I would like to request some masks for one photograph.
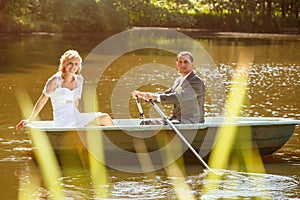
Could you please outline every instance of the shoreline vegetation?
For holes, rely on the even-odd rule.
[[[0,2],[0,33],[69,33],[101,33],[105,32],[116,33],[135,27],[154,27],[171,28],[191,34],[200,35],[211,33],[221,33],[220,37],[225,35],[233,37],[237,35],[244,37],[248,34],[236,34],[241,33],[261,34],[263,33],[270,34],[283,34],[296,35],[300,34],[300,0],[257,0],[253,1],[239,0],[203,0],[199,1],[187,0],[76,0],[37,0],[33,1],[25,0],[6,0]]]

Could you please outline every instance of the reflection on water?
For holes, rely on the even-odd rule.
[[[300,80],[300,66],[293,64],[285,65],[259,64],[255,64],[250,67],[248,85],[249,83],[248,96],[251,105],[248,109],[247,107],[242,114],[244,116],[252,116],[259,117],[257,116],[280,117],[287,117],[296,118],[300,116],[299,111],[299,102],[294,98],[300,90],[299,84]],[[234,71],[235,67],[234,63],[229,64],[220,64],[220,72],[223,78],[223,82],[225,86],[227,91],[230,89],[231,81],[230,82],[231,77],[235,75]]]
[[[299,186],[299,178],[292,176],[287,176],[268,174],[260,174],[243,172],[239,172],[228,170],[217,170],[213,169],[214,173],[222,177],[220,180],[207,180],[206,176],[209,171],[205,170],[201,173],[196,175],[187,176],[185,181],[190,188],[189,192],[197,198],[206,199],[254,199],[258,198],[279,200],[284,199],[297,199]],[[162,172],[158,172],[158,174],[154,176],[139,175],[124,177],[118,177],[112,176],[109,185],[104,185],[103,189],[107,190],[109,194],[108,199],[176,199],[176,193],[172,183],[171,179],[177,179],[177,177],[168,177]],[[63,185],[68,198],[71,199],[96,199],[93,196],[94,192],[89,174],[80,174],[82,175],[69,176],[63,177]],[[49,195],[48,191],[42,187],[38,187],[34,192],[33,196],[47,198]],[[22,177],[22,188],[27,188],[24,186],[32,184],[28,177]],[[202,188],[208,188],[212,185],[218,185],[215,189],[211,188],[207,193],[203,192]],[[26,190],[21,191],[26,193]]]
[[[21,118],[21,113],[16,100],[14,90],[21,85],[28,91],[33,101],[37,99],[41,92],[45,82],[57,69],[58,57],[67,49],[72,48],[79,49],[84,57],[99,41],[99,37],[89,40],[79,37],[47,36],[24,36],[17,39],[7,37],[0,38],[0,101],[1,105],[0,120],[0,172],[1,182],[0,196],[6,199],[17,199],[18,191],[26,191],[31,197],[38,198],[48,197],[48,192],[43,186],[38,169],[33,159],[31,143],[27,132],[15,131],[14,126]],[[248,103],[244,105],[243,116],[256,116],[300,118],[300,104],[299,100],[300,88],[300,57],[299,52],[300,44],[299,40],[271,40],[225,39],[207,38],[198,40],[216,62],[226,93],[229,89],[240,51],[245,47],[250,48],[255,52],[255,59],[250,69],[248,95]],[[271,156],[263,158],[267,174],[252,174],[240,172],[224,171],[222,175],[223,179],[218,182],[219,188],[214,193],[203,194],[202,188],[209,184],[205,178],[207,171],[203,171],[199,163],[192,166],[186,166],[186,183],[191,187],[191,193],[198,197],[209,199],[214,198],[254,198],[260,196],[269,196],[273,199],[295,199],[300,197],[299,183],[300,179],[300,165],[299,126],[295,133],[286,145]],[[109,198],[116,199],[174,199],[176,194],[171,181],[174,177],[168,177],[164,171],[155,172],[154,176],[125,174],[111,170],[109,174],[109,184],[104,186],[109,192]],[[104,75],[99,85],[99,102],[102,106],[101,111],[111,113],[110,102],[111,91],[126,72],[133,67],[149,62],[154,63],[163,63],[173,67],[174,63],[171,55],[152,54],[154,55],[133,53],[115,61]],[[73,167],[72,171],[65,169],[62,179],[66,194],[71,199],[93,199],[94,192],[89,171],[84,168],[76,171]],[[207,116],[213,115],[217,112],[208,93],[206,105]],[[163,77],[155,70],[153,75],[138,77],[136,81],[142,81],[147,78],[163,79],[174,75],[170,73]],[[52,111],[49,103],[41,114],[41,119],[51,119]],[[132,117],[139,117],[134,101],[130,101],[129,109]],[[154,91],[162,90],[155,84],[150,84],[145,87]],[[200,70],[202,78],[208,81],[212,74],[205,74],[204,70]],[[150,106],[144,104],[146,113]]]
[[[139,198],[148,199],[172,199],[176,198],[174,191],[172,191],[172,185],[170,181],[168,180],[164,180],[164,177],[160,176],[157,176],[153,178],[150,178],[146,176],[143,176],[139,177],[134,177],[128,178],[125,180],[115,180],[115,181],[112,186],[112,198],[123,199],[135,199]]]
[[[299,180],[295,180],[293,177],[283,176],[268,174],[259,174],[243,172],[238,172],[227,170],[215,170],[215,172],[223,178],[217,181],[209,180],[199,180],[199,176],[193,176],[190,180],[194,188],[198,188],[200,186],[209,187],[210,184],[217,184],[219,187],[215,190],[209,190],[207,194],[201,195],[201,199],[213,199],[220,198],[224,199],[251,198],[257,198],[284,199],[296,197],[295,194],[297,192],[299,184]]]

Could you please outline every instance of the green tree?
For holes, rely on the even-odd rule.
[[[268,31],[274,32],[286,29],[294,29],[299,30],[299,20],[300,0],[254,0],[250,1],[244,0],[0,0],[0,31],[7,32],[41,31],[88,32],[121,31],[129,27],[138,26],[153,26],[168,27],[197,28],[223,30],[238,31]]]

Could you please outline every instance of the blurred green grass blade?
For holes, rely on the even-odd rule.
[[[61,173],[59,165],[52,147],[47,135],[44,131],[36,129],[30,129],[30,136],[34,149],[34,153],[40,169],[43,177],[43,181],[44,181],[47,188],[50,192],[50,197],[54,199],[65,199],[65,196],[62,184],[61,177]],[[24,118],[28,117],[32,111],[33,105],[28,94],[24,88],[17,88],[15,92],[22,114]]]

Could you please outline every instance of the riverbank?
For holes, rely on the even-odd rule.
[[[259,39],[263,39],[296,40],[300,40],[300,33],[298,30],[288,31],[283,31],[279,33],[278,32],[274,33],[249,32],[224,31],[222,30],[200,29],[175,28],[169,28],[185,34],[193,38],[244,38]],[[0,35],[5,36],[18,35],[22,35],[26,36],[27,35],[71,35],[77,38],[84,37],[89,36],[87,37],[101,35],[107,37],[120,33],[120,32],[107,31],[103,32],[92,32],[94,33],[88,32],[79,32],[75,33],[71,32],[54,32],[35,31],[31,32],[27,32],[9,33],[4,32],[0,33]],[[132,27],[131,29],[137,29],[160,28],[164,27]]]
[[[188,35],[194,38],[204,37],[208,37],[229,38],[239,38],[268,39],[275,39],[296,40],[300,40],[300,34],[299,30],[287,31],[278,32],[274,33],[270,33],[252,32],[245,32],[227,31],[219,30],[199,29],[185,29],[177,28],[173,30],[176,30],[183,33]]]
[[[295,31],[276,33],[271,33],[251,32],[245,32],[225,31],[221,30],[201,29],[196,29],[176,28],[169,28],[178,31],[187,35],[193,38],[223,38],[238,38],[269,39],[274,39],[295,40],[300,40],[300,34],[299,32],[295,30]],[[139,29],[156,28],[160,28],[158,27],[133,27],[133,29]]]

